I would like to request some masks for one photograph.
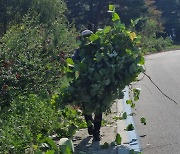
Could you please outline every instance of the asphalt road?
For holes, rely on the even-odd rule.
[[[140,99],[136,104],[136,110],[134,111],[136,114],[134,117],[135,122],[138,135],[140,136],[140,145],[143,151],[143,154],[180,154],[180,50],[176,50],[178,51],[173,51],[156,54],[146,56],[146,72],[162,91],[177,102],[179,104],[176,104],[168,99],[159,92],[158,90],[151,82],[147,77],[144,77],[141,82],[137,83],[135,86],[142,89]],[[147,126],[140,123],[140,119],[142,116],[146,118],[147,122]]]

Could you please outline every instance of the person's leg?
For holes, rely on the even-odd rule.
[[[88,132],[90,136],[91,135],[93,134],[93,120],[92,115],[84,115],[88,128]]]
[[[93,135],[94,141],[100,141],[101,140],[100,131],[102,119],[102,113],[96,113],[94,119],[94,126]]]

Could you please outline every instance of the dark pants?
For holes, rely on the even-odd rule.
[[[95,114],[94,121],[92,115],[84,115],[86,121],[88,124],[88,121],[92,121],[90,122],[94,123],[94,132],[99,132],[101,127],[102,117],[102,113],[97,113],[99,114]]]

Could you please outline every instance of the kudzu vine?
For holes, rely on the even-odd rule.
[[[141,37],[136,35],[136,33],[126,28],[126,27],[121,21],[119,15],[115,11],[114,5],[109,5],[109,11],[112,15],[112,25],[107,26],[93,34],[87,39],[84,39],[81,43],[79,47],[79,55],[80,59],[77,63],[70,58],[67,59],[67,66],[66,70],[68,75],[71,80],[70,84],[61,97],[66,100],[64,102],[74,104],[78,106],[83,106],[84,112],[88,113],[97,112],[105,112],[109,110],[114,100],[123,98],[123,89],[132,82],[136,81],[138,76],[143,70],[144,59],[139,46]],[[133,99],[136,101],[138,96],[136,94]]]

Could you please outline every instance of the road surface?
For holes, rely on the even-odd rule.
[[[136,110],[134,111],[136,114],[134,117],[135,122],[137,131],[140,138],[140,145],[143,150],[143,154],[180,154],[180,50],[176,50],[178,51],[173,51],[160,53],[146,56],[145,61],[146,59],[146,72],[162,91],[177,102],[177,105],[173,102],[168,99],[160,93],[157,89],[150,81],[147,77],[144,77],[141,82],[138,83],[134,86],[142,88],[140,99],[136,104]],[[147,122],[147,126],[140,123],[140,119],[142,116],[146,118]]]

